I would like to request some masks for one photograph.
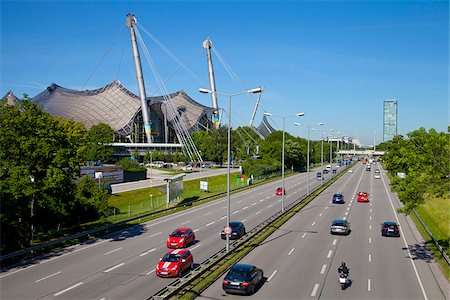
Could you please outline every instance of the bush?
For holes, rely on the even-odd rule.
[[[252,175],[256,177],[267,176],[273,173],[282,171],[281,170],[281,164],[278,162],[274,160],[249,160],[251,161],[246,161],[242,164],[243,168],[243,172],[248,176]]]

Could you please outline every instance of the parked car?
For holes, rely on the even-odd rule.
[[[176,249],[178,250],[173,250],[166,253],[163,258],[161,258],[156,267],[155,271],[157,276],[164,277],[174,277],[176,276],[181,277],[184,273],[184,272],[188,270],[193,269],[194,264],[193,263],[193,257],[191,253],[188,249]]]
[[[346,220],[337,219],[333,221],[332,222],[330,229],[330,233],[333,234],[339,234],[348,235],[350,232],[350,223]]]
[[[252,265],[244,264],[234,264],[230,269],[226,276],[224,277],[222,286],[224,291],[227,293],[237,293],[249,295],[253,294],[258,286],[262,283],[264,276],[262,270]]]
[[[183,170],[188,171],[192,171],[193,169],[194,168],[190,165],[185,165],[187,166],[184,166],[180,169]]]
[[[170,248],[184,248],[189,245],[194,243],[195,241],[195,234],[191,228],[178,228],[173,231],[169,236],[166,242],[167,247]]]
[[[385,222],[380,224],[381,226],[381,232],[382,236],[389,236],[400,237],[399,225],[395,222]]]
[[[336,203],[341,204],[345,203],[344,201],[344,197],[342,193],[335,193],[332,198],[332,203]]]
[[[324,180],[324,177],[323,177],[321,172],[317,172],[316,177],[316,179],[320,181]]]
[[[230,228],[231,226],[232,232],[229,236],[230,239],[237,239],[245,235],[246,234],[246,230],[243,222],[236,221],[234,222],[230,222],[229,224]],[[221,237],[222,239],[226,239],[226,235],[224,231],[225,228],[224,228],[221,233]]]

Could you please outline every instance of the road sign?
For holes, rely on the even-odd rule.
[[[232,232],[232,228],[230,226],[226,226],[224,229],[225,234],[231,234]]]

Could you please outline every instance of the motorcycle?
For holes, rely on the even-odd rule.
[[[341,284],[341,289],[344,290],[345,290],[345,288],[351,284],[351,280],[348,274],[341,272],[340,274],[339,281],[340,286]]]

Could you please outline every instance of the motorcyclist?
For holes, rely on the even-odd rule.
[[[346,265],[345,262],[342,262],[339,268],[338,267],[338,271],[339,275],[341,273],[343,273],[347,275],[349,274],[349,269]]]

